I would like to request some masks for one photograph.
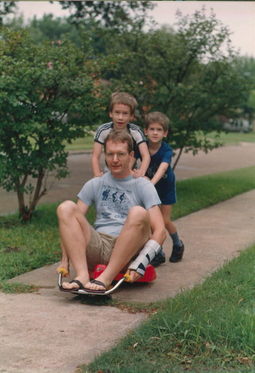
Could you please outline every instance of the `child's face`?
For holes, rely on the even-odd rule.
[[[109,114],[109,115],[112,120],[114,124],[114,128],[119,130],[122,129],[126,129],[128,123],[134,119],[134,117],[131,113],[130,108],[128,105],[120,104],[114,104],[112,111]]]
[[[145,129],[145,133],[148,138],[150,142],[155,143],[160,143],[163,139],[163,138],[167,136],[167,131],[164,131],[164,130],[161,124],[157,123],[150,123],[147,129]]]

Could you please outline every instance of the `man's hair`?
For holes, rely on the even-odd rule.
[[[120,104],[127,105],[130,109],[131,116],[132,115],[134,115],[135,111],[136,108],[138,104],[134,96],[126,92],[114,92],[111,96],[110,104],[109,107],[109,111],[112,112],[114,104]]]
[[[164,131],[168,131],[169,127],[170,120],[169,119],[166,115],[160,112],[154,111],[156,112],[151,112],[146,115],[145,118],[145,128],[148,129],[149,125],[152,123],[157,123],[161,125]]]
[[[113,129],[110,132],[105,139],[104,144],[104,151],[106,151],[106,145],[108,141],[111,141],[116,143],[119,142],[123,143],[127,143],[128,147],[128,150],[129,154],[132,150],[133,152],[133,140],[130,134],[125,130],[118,131]]]

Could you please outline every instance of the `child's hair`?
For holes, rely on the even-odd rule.
[[[145,118],[145,128],[148,129],[149,125],[152,123],[159,123],[162,127],[164,131],[168,131],[169,127],[170,120],[169,119],[166,115],[160,112],[154,111],[156,112],[151,112],[146,115]]]
[[[128,151],[130,154],[132,150],[133,152],[133,140],[131,136],[127,131],[119,130],[112,129],[109,133],[105,139],[104,144],[104,151],[106,151],[106,145],[108,141],[119,142],[123,143],[127,143],[128,147]]]
[[[126,92],[114,92],[111,96],[110,104],[109,107],[109,111],[112,112],[114,104],[120,104],[127,105],[130,109],[131,116],[132,115],[134,115],[135,111],[136,108],[138,104],[134,96]]]

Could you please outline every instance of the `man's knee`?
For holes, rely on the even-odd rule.
[[[149,214],[147,210],[140,206],[134,206],[129,210],[127,222],[130,224],[143,225],[148,225],[149,223]]]
[[[73,215],[77,209],[77,204],[72,201],[68,200],[63,202],[57,207],[57,215],[59,219],[67,218]]]

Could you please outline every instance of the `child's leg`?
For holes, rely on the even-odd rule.
[[[181,260],[183,255],[184,249],[184,245],[182,241],[180,240],[175,224],[171,221],[172,205],[162,205],[160,206],[165,226],[173,242],[173,248],[172,253],[169,260],[172,262],[177,262]]]
[[[169,217],[171,213],[171,206],[169,205],[160,205],[160,207],[164,222],[166,228],[170,235],[170,231],[176,233],[176,229],[172,222],[169,219]],[[165,262],[165,254],[162,247],[160,251],[151,262],[150,264],[154,266],[154,267],[158,267],[160,265]]]
[[[161,212],[163,217],[165,226],[170,235],[175,233],[177,232],[176,227],[172,221],[171,222],[172,205],[160,205]]]

